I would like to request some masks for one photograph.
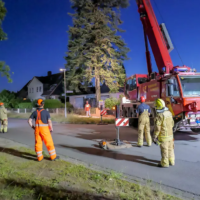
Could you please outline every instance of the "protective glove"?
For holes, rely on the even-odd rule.
[[[53,132],[53,127],[52,129],[49,125],[49,128],[50,132]]]
[[[154,138],[153,139],[154,144],[158,145],[157,144],[158,139],[156,137]]]
[[[32,125],[32,129],[35,130],[35,126]]]

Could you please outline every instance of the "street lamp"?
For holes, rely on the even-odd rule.
[[[64,71],[64,85],[65,99],[65,119],[67,117],[67,113],[66,100],[66,79],[65,75],[66,69],[60,69],[60,71]]]

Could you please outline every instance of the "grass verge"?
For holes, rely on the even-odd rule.
[[[72,114],[68,114],[67,118],[66,118],[62,115],[55,114],[51,114],[51,117],[52,121],[58,122],[62,122],[72,124],[97,124],[101,121],[100,120],[99,118],[85,117],[80,117],[76,115]],[[28,119],[30,117],[30,113],[23,113],[19,114],[15,113],[8,113],[8,117],[11,118],[17,118]],[[115,119],[103,119],[103,123],[104,122],[108,124],[113,124],[115,123]]]
[[[9,200],[53,200],[57,199],[64,200],[128,200],[174,200],[179,198],[165,194],[160,191],[153,191],[147,187],[132,183],[121,179],[122,175],[115,172],[111,172],[107,174],[89,169],[82,165],[76,165],[62,160],[51,162],[47,157],[41,162],[37,162],[36,160],[35,152],[24,147],[6,148],[0,147],[0,199]]]

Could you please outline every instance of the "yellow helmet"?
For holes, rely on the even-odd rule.
[[[161,99],[156,99],[154,105],[156,109],[157,110],[161,110],[165,108],[165,102]]]

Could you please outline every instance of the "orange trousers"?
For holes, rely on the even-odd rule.
[[[48,126],[42,126],[40,127],[36,126],[35,129],[35,150],[37,154],[37,158],[39,162],[40,161],[43,159],[43,153],[42,155],[43,149],[43,140],[47,148],[50,155],[51,160],[52,160],[56,158],[56,153],[52,137]]]

